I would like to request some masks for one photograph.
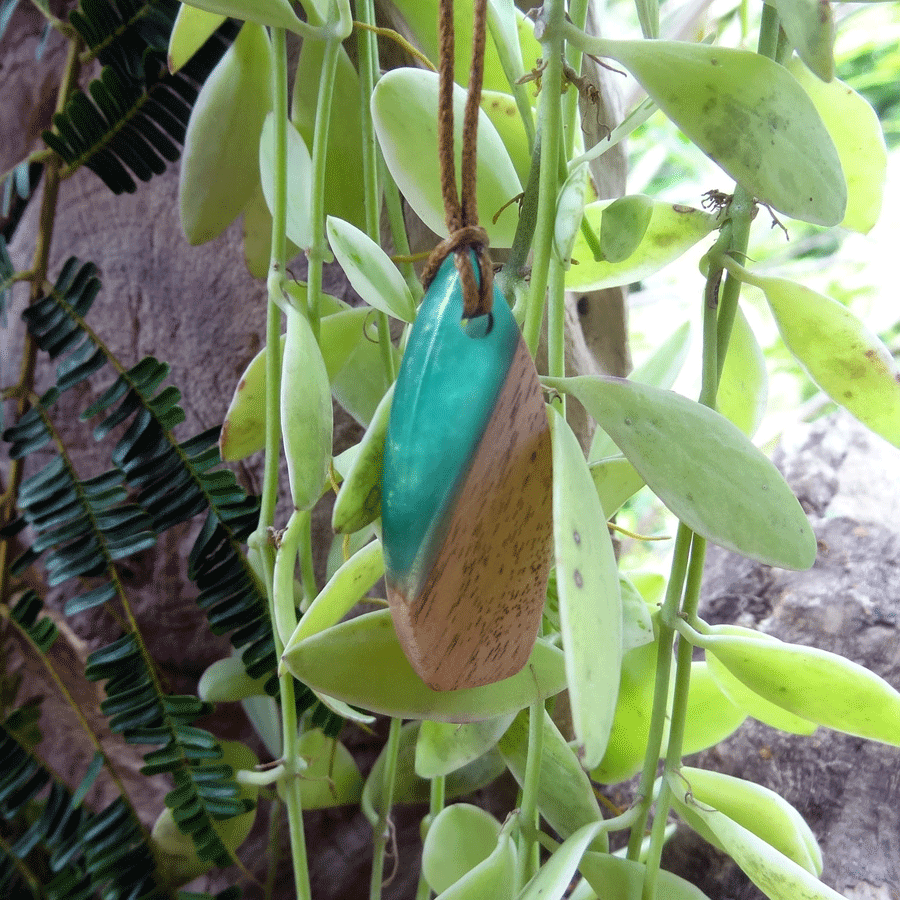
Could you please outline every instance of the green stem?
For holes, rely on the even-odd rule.
[[[312,153],[312,179],[310,203],[311,209],[311,246],[307,249],[308,267],[308,307],[310,324],[317,341],[319,338],[319,326],[322,290],[322,279],[323,267],[328,251],[325,236],[325,183],[330,117],[336,70],[341,41],[331,33],[326,40],[320,77],[315,120]]]
[[[422,834],[423,841],[427,834],[427,830],[444,807],[446,798],[446,776],[438,776],[430,779],[430,796],[429,813],[424,823],[425,829]],[[423,874],[420,874],[416,895],[416,900],[430,900],[431,890]]]
[[[553,377],[565,377],[565,269],[555,255],[551,259],[548,290],[548,374]],[[566,408],[565,395],[560,393],[557,402],[564,417]]]
[[[647,748],[637,793],[639,814],[630,832],[627,859],[638,861],[649,811],[653,801],[652,792],[660,754],[668,709],[668,688],[671,669],[674,629],[666,623],[671,620],[667,612],[677,615],[683,590],[692,532],[681,522],[677,531],[670,574],[667,589],[658,624],[658,651],[653,704],[651,714]]]
[[[704,296],[703,354],[701,403],[714,409],[719,381],[739,300],[741,281],[729,272],[720,294],[719,284],[722,277],[721,248],[717,246],[711,260]],[[679,639],[669,741],[667,748],[665,766],[667,771],[674,771],[680,766],[691,671],[692,643],[682,635]],[[692,535],[686,588],[682,608],[665,606],[660,618],[667,629],[673,627],[680,617],[695,618],[698,606],[705,558],[706,540],[696,535]],[[741,185],[737,185],[729,210],[728,228],[723,230],[719,242],[727,245],[727,254],[742,256],[746,254],[753,211],[753,199]],[[671,790],[667,779],[663,779],[646,863],[643,900],[655,900],[660,859],[666,820],[671,802]],[[777,12],[767,4],[764,8],[758,47],[760,55],[775,58],[779,45],[779,24]]]
[[[565,4],[560,0],[546,0],[539,20],[542,54],[547,64],[543,74],[540,108],[539,127],[541,147],[539,187],[530,290],[523,334],[526,343],[533,356],[537,350],[541,329],[552,248],[559,180],[559,168],[562,119],[561,103],[562,75],[563,29],[565,22]]]
[[[281,387],[281,357],[280,348],[281,316],[278,304],[281,300],[285,278],[287,185],[287,63],[285,33],[283,29],[271,29],[274,55],[273,86],[275,132],[273,218],[268,293],[266,339],[268,350],[266,361],[266,449],[259,525],[249,541],[261,554],[273,628],[273,636],[277,657],[284,651],[277,624],[282,611],[275,606],[275,550],[267,535],[273,525],[278,492],[278,473],[281,444],[280,393]],[[287,808],[296,897],[300,900],[311,898],[303,823],[300,784],[296,768],[297,752],[297,722],[293,678],[288,672],[279,677],[285,774],[285,802]]]
[[[391,836],[391,827],[390,817],[396,780],[402,720],[393,717],[390,722],[388,739],[383,753],[385,762],[382,777],[382,802],[377,823],[374,829],[374,842],[373,861],[370,884],[369,900],[380,900],[384,874],[385,851]]]
[[[381,197],[378,180],[378,146],[375,137],[370,101],[378,71],[378,55],[376,34],[367,28],[358,31],[358,47],[360,91],[360,112],[361,120],[366,228],[368,236],[378,243],[380,238],[380,217]],[[389,384],[395,379],[394,358],[390,335],[388,316],[380,310],[376,315],[381,361]],[[358,0],[357,13],[362,24],[375,27],[374,0]]]
[[[542,703],[538,702],[531,705],[529,709],[529,723],[528,746],[520,807],[520,821],[522,825],[519,836],[518,875],[515,894],[535,875],[539,864],[538,845],[536,838],[539,821],[538,799],[543,752],[543,731],[545,710]]]
[[[296,627],[297,619],[294,592],[294,574],[299,548],[309,534],[310,512],[295,509],[290,518],[287,526],[281,536],[280,545],[276,555],[273,574],[273,606],[275,617],[276,629],[283,645],[287,643]],[[308,599],[312,600],[316,594],[312,594]]]
[[[508,82],[525,130],[529,151],[533,150],[535,135],[535,129],[531,104],[524,84],[520,83],[519,79],[524,73],[523,62],[520,55],[516,58],[509,53],[507,46],[500,33],[500,27],[493,4],[488,5],[488,26],[505,76]]]

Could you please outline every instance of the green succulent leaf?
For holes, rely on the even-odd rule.
[[[846,228],[867,234],[879,219],[887,173],[887,153],[883,130],[877,114],[867,100],[839,79],[831,79],[827,83],[814,76],[798,59],[792,59],[786,66],[810,97],[835,143],[847,185],[848,197],[847,210],[840,224]],[[817,8],[824,4],[815,3]]]
[[[225,15],[213,13],[182,3],[179,8],[169,40],[168,55],[168,70],[173,73],[178,71],[187,62],[226,19]]]
[[[667,776],[674,795],[675,808],[685,821],[701,834],[709,834],[735,861],[753,882],[772,900],[839,900],[842,896],[820,881],[804,867],[782,853],[758,835],[713,807],[694,801],[675,772]]]
[[[632,256],[644,239],[654,212],[654,202],[650,197],[643,195],[632,195],[615,199],[603,212],[599,239],[602,258],[612,264],[623,262]]]
[[[312,242],[311,200],[312,170],[311,158],[305,142],[295,127],[289,122],[287,128],[287,209],[286,232],[288,238],[300,248],[308,248]],[[275,125],[274,114],[269,114],[262,129],[259,146],[259,169],[263,192],[270,214],[274,205],[275,149]]]
[[[479,722],[459,724],[423,720],[416,746],[415,765],[416,773],[423,778],[432,778],[449,774],[478,758],[494,747],[510,725],[515,715],[513,713]]]
[[[797,810],[777,793],[761,785],[722,773],[690,767],[682,767],[680,773],[683,786],[687,787],[694,801],[705,806],[711,806],[752,832],[815,876],[821,876],[823,865],[821,851],[814,834]]]
[[[676,394],[621,379],[580,377],[542,379],[547,386],[575,396],[615,441],[658,497],[690,528],[715,543],[767,564],[796,569],[810,568],[815,558],[816,539],[801,507],[776,467],[731,423],[712,410]]]
[[[572,718],[578,753],[587,769],[597,765],[604,755],[613,719],[622,651],[622,608],[616,559],[603,512],[578,440],[562,416],[551,412],[553,457],[553,528],[561,629]]]
[[[427,718],[437,721],[466,722],[491,718],[521,709],[536,701],[558,693],[566,685],[562,652],[539,638],[525,668],[517,675],[483,687],[440,692],[428,688],[414,672],[400,646],[388,610],[363,615],[327,629],[298,642],[293,641],[283,657],[283,665],[301,681],[317,691],[371,711],[401,718]]]
[[[602,897],[606,900],[634,900],[640,896],[645,880],[645,864],[607,854],[588,851],[581,860],[580,870],[598,897]],[[657,874],[656,895],[659,900],[708,900],[705,894],[690,883],[668,871],[660,870]]]
[[[253,22],[259,25],[283,28],[303,36],[308,35],[309,27],[296,16],[288,0],[186,0],[190,6],[227,17]]]
[[[574,291],[588,291],[630,284],[648,277],[679,257],[718,226],[718,220],[715,215],[692,207],[651,200],[652,206],[649,222],[641,240],[630,255],[616,263],[607,259],[596,259],[583,234],[578,232],[570,257],[579,264],[570,266],[566,274],[566,289]],[[617,201],[601,200],[585,206],[584,214],[588,224],[595,233],[603,233],[603,213]]]
[[[350,283],[363,300],[375,309],[408,323],[415,320],[416,306],[411,291],[397,268],[380,246],[362,231],[351,224],[329,215],[326,227],[330,246]]]
[[[821,82],[831,82],[834,76],[834,51],[835,29],[833,12],[829,2],[821,0],[775,0],[772,5],[778,10],[780,24],[790,43],[796,50],[800,58]]]
[[[745,50],[684,42],[642,41],[603,41],[602,52],[628,68],[662,110],[703,151],[755,197],[791,217],[826,226],[839,224],[844,217],[847,203],[847,190],[836,148],[812,101],[786,69],[767,57]]]
[[[760,639],[753,631],[749,635],[733,627],[713,625],[698,643],[750,689],[768,701],[795,715],[836,730],[900,747],[900,693],[873,672],[841,656],[815,648],[786,643],[771,637]]]
[[[882,341],[845,306],[798,283],[777,277],[742,275],[745,280],[763,290],[784,342],[820,388],[870,429],[900,448],[900,367]]]
[[[496,847],[500,833],[500,823],[489,813],[471,804],[458,803],[446,807],[440,811],[429,827],[422,849],[422,872],[431,889],[439,894],[450,887],[478,865],[488,859]]]
[[[305,316],[295,309],[289,308],[287,318],[287,329],[282,362],[281,407],[282,432],[291,493],[295,509],[309,509],[318,501],[327,480],[332,448],[333,418],[330,386],[326,367],[313,332]]]
[[[726,356],[722,369],[716,401],[717,410],[741,429],[751,439],[761,423],[765,413],[768,394],[768,378],[765,357],[743,312],[738,308],[735,318]]]
[[[259,140],[265,118],[271,108],[271,47],[265,29],[253,23],[246,23],[231,46],[203,85],[188,123],[179,184],[179,204],[182,226],[190,244],[202,244],[219,236],[250,202],[259,181]]]
[[[412,208],[430,229],[440,235],[447,235],[440,186],[437,130],[438,88],[437,75],[428,71],[403,68],[386,73],[377,83],[371,101],[375,130],[389,171]],[[477,182],[478,186],[478,219],[487,230],[492,247],[511,247],[517,221],[516,207],[506,205],[522,191],[518,176],[500,137],[485,113],[479,114]],[[457,85],[454,91],[454,115],[458,173],[460,168],[465,91]],[[505,206],[495,223],[492,218]]]
[[[540,813],[554,831],[565,837],[571,835],[580,827],[600,820],[602,816],[592,785],[577,757],[546,711],[544,715],[542,745],[543,749],[542,766],[537,802]],[[520,785],[524,782],[528,747],[529,710],[521,710],[498,743],[498,748],[509,770]],[[608,842],[606,834],[597,837],[597,849],[606,850]]]

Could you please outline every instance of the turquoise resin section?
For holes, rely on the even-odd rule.
[[[487,426],[520,339],[519,329],[503,296],[494,288],[493,323],[488,334],[483,336],[485,317],[470,321],[467,334],[463,324],[463,300],[461,282],[452,255],[444,261],[423,300],[411,332],[396,383],[383,459],[382,508],[382,537],[387,570],[408,589],[419,585],[429,566],[441,534],[441,523],[447,519],[456,490],[467,470]]]

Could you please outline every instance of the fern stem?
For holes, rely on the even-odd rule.
[[[141,822],[116,766],[106,752],[80,707],[48,658],[41,651],[26,629],[13,619],[7,606],[3,603],[0,607],[0,617],[10,623],[28,644],[35,657],[40,660],[59,693],[71,710],[88,740],[102,757],[104,766],[120,795],[131,807],[135,821]],[[145,841],[150,835],[144,830]]]
[[[61,160],[55,154],[47,160],[44,179],[44,189],[39,216],[39,226],[31,270],[30,304],[41,297],[48,273],[50,252],[55,224],[59,192]],[[18,383],[20,398],[15,414],[19,419],[27,409],[27,401],[24,394],[33,390],[37,355],[37,344],[26,330]],[[80,66],[78,56],[81,43],[79,38],[73,38],[70,42],[56,103],[56,112],[61,112],[77,83]],[[9,484],[4,494],[4,507],[0,509],[0,528],[15,516],[15,505],[24,470],[24,460],[10,460],[8,475]],[[0,537],[0,603],[5,601],[9,587],[9,561],[10,539]]]

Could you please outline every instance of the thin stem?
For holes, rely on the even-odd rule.
[[[444,807],[446,796],[446,776],[438,776],[430,779],[430,795],[429,812],[424,823],[428,828]],[[416,900],[430,900],[431,890],[423,874],[420,874],[416,895]]]
[[[525,772],[522,785],[522,797],[520,805],[520,821],[523,827],[520,832],[518,861],[519,869],[516,891],[520,890],[536,872],[539,862],[536,837],[539,821],[538,797],[543,750],[544,705],[540,702],[536,702],[529,707],[529,730]]]
[[[328,136],[336,69],[341,41],[333,35],[326,39],[319,85],[314,130],[312,154],[311,221],[312,238],[310,247],[307,251],[308,265],[308,307],[310,324],[317,341],[319,337],[319,325],[322,289],[322,276],[327,247],[325,239],[325,182]]]
[[[42,296],[47,277],[58,202],[62,160],[54,154],[48,158],[45,169],[44,188],[39,215],[39,226],[31,269],[31,289],[29,302],[33,303]],[[27,411],[28,395],[33,388],[37,358],[37,344],[26,329],[18,382],[20,398],[16,410],[17,420]],[[79,53],[82,43],[80,37],[74,36],[70,41],[55,108],[56,112],[63,112],[69,96],[76,86],[80,70]],[[0,526],[6,525],[15,515],[15,505],[24,472],[24,459],[10,460],[7,489],[4,493],[4,504],[0,511]],[[9,565],[10,539],[0,536],[0,601],[5,601],[9,587]]]
[[[391,718],[388,739],[383,752],[385,763],[382,775],[382,802],[374,832],[373,863],[370,884],[370,900],[380,900],[384,874],[385,852],[390,839],[392,826],[390,818],[396,779],[402,721],[396,718]]]
[[[273,604],[276,628],[283,645],[287,643],[296,627],[297,619],[294,592],[294,574],[299,548],[309,534],[310,512],[295,509],[280,539],[280,545],[276,555],[273,574]],[[309,599],[314,599],[315,593]]]
[[[541,329],[551,255],[559,181],[559,168],[562,115],[561,109],[563,30],[565,22],[565,4],[560,0],[547,0],[539,20],[543,58],[547,64],[543,74],[540,107],[539,127],[541,147],[539,188],[531,282],[523,335],[532,356],[536,353]]]
[[[646,753],[637,793],[639,814],[631,830],[627,854],[628,859],[638,861],[650,807],[652,803],[652,791],[658,764],[668,709],[668,688],[671,668],[674,631],[667,621],[666,612],[673,612],[676,616],[680,605],[688,561],[691,532],[684,524],[680,522],[676,536],[670,576],[659,622],[658,649],[654,694]]]
[[[555,255],[551,258],[548,291],[548,374],[553,377],[565,377],[565,269]],[[560,411],[565,415],[565,395],[559,394]]]

